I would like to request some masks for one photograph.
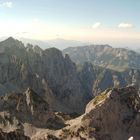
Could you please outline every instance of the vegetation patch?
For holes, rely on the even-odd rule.
[[[93,105],[96,105],[100,102],[107,98],[107,92],[106,91],[101,94],[95,97],[93,101]]]

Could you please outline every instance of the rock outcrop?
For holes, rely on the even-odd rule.
[[[0,139],[5,140],[11,140],[15,139],[16,140],[22,139],[24,140],[29,139],[40,130],[46,130],[55,131],[60,129],[66,126],[65,121],[63,118],[56,113],[52,111],[48,103],[31,89],[29,88],[23,93],[14,93],[10,94],[0,97],[0,128],[1,130],[0,135]]]
[[[23,129],[24,123],[30,124],[38,128],[43,128],[60,129],[60,128],[65,126],[64,121],[55,115],[55,114],[50,108],[47,102],[34,92],[33,90],[29,89],[24,93],[14,94],[15,93],[1,97],[0,102],[0,127],[4,129],[4,130],[11,131],[11,129]]]
[[[24,135],[24,133],[20,130],[16,130],[12,132],[7,133],[2,131],[1,129],[0,132],[0,139],[3,140],[30,140],[30,138]]]

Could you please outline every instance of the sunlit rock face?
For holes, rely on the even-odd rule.
[[[96,97],[91,101],[89,103],[86,108],[86,112],[82,119],[82,123],[86,126],[90,127],[95,128],[95,133],[103,140],[107,138],[107,139],[114,140],[122,140],[130,138],[132,136],[137,140],[140,138],[140,116],[139,112],[140,108],[140,100],[138,92],[135,87],[131,86],[129,86],[125,88],[121,88],[109,89],[105,91]]]

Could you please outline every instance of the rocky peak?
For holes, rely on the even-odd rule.
[[[67,54],[65,54],[65,59],[69,61],[71,61],[70,56]]]
[[[106,138],[109,140],[122,140],[127,139],[131,136],[133,136],[137,139],[134,140],[138,140],[137,137],[140,136],[140,122],[139,118],[140,116],[139,112],[140,108],[140,99],[138,93],[138,92],[134,86],[128,86],[124,88],[120,88],[108,89],[99,95],[97,96],[87,105],[85,114],[82,119],[82,124],[84,125],[95,129],[95,134],[100,137],[100,139],[104,140]],[[122,135],[117,135],[120,134]]]
[[[72,70],[76,70],[76,66],[74,62],[71,60],[69,55],[67,53],[64,58],[65,62],[65,65],[68,71],[70,70],[68,69]]]
[[[24,48],[24,44],[20,41],[13,38],[14,37],[10,37],[5,40],[0,43],[6,47],[13,47]]]
[[[51,48],[47,49],[44,51],[46,55],[46,56],[51,57],[55,59],[58,58],[62,58],[62,53],[59,49],[55,48]]]
[[[28,49],[32,49],[33,47],[33,45],[29,43],[27,43],[26,48]]]
[[[11,37],[1,42],[0,43],[0,54],[5,54],[1,56],[1,57],[5,59],[9,59],[9,61],[14,60],[12,59],[17,59],[18,57],[18,61],[20,59],[25,59],[26,55],[25,47],[23,43],[22,42],[15,39]],[[6,57],[9,56],[9,58]],[[4,61],[3,59],[2,61]]]
[[[10,37],[8,38],[4,41],[11,42],[15,42],[17,40],[12,37]]]
[[[57,98],[61,103],[64,106],[69,108],[71,113],[73,112],[77,112],[76,109],[79,112],[82,112],[79,110],[83,104],[80,103],[84,98],[84,94],[81,86],[78,77],[75,64],[69,59],[71,58],[66,58],[63,56],[61,51],[55,48],[51,48],[44,51],[44,55],[43,57],[45,58],[43,62],[44,64],[44,75],[47,82],[52,91]],[[72,105],[71,105],[67,102],[72,102]],[[85,99],[84,101],[85,103]],[[85,104],[84,102],[84,106]],[[80,99],[82,100],[79,100]]]
[[[37,54],[40,54],[44,51],[37,45],[33,45],[28,43],[26,47],[27,52],[33,52]]]

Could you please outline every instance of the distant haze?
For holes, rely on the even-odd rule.
[[[45,49],[53,47],[57,48],[61,50],[62,50],[69,47],[76,47],[80,46],[78,47],[90,45],[96,44],[94,45],[103,45],[107,44],[110,45],[115,48],[124,48],[137,51],[138,52],[140,52],[140,48],[139,43],[136,42],[132,43],[131,40],[127,41],[128,45],[125,44],[125,42],[123,42],[123,40],[119,42],[116,41],[107,43],[109,41],[101,41],[97,42],[99,41],[91,42],[93,41],[89,42],[83,41],[71,40],[59,38],[48,40],[39,40],[35,39],[21,38],[18,37],[14,38],[17,39],[21,41],[26,45],[28,44],[28,43],[33,45],[37,45],[43,49]],[[8,38],[9,37],[2,37],[1,36],[0,41],[2,41]]]
[[[68,43],[67,46],[80,45],[84,42],[86,43],[91,42],[95,44],[109,44],[116,47],[128,47],[132,49],[135,48],[140,48],[140,22],[139,18],[140,14],[140,0],[72,0],[68,1],[64,0],[23,0],[25,1],[17,0],[2,0],[0,3],[0,37],[7,36],[12,36],[16,38],[26,38],[32,40],[38,40],[43,47],[47,47],[43,45],[43,42],[51,42],[50,45],[55,45],[62,48],[66,47],[66,43]],[[62,40],[57,40],[57,44],[56,41],[56,37]]]

